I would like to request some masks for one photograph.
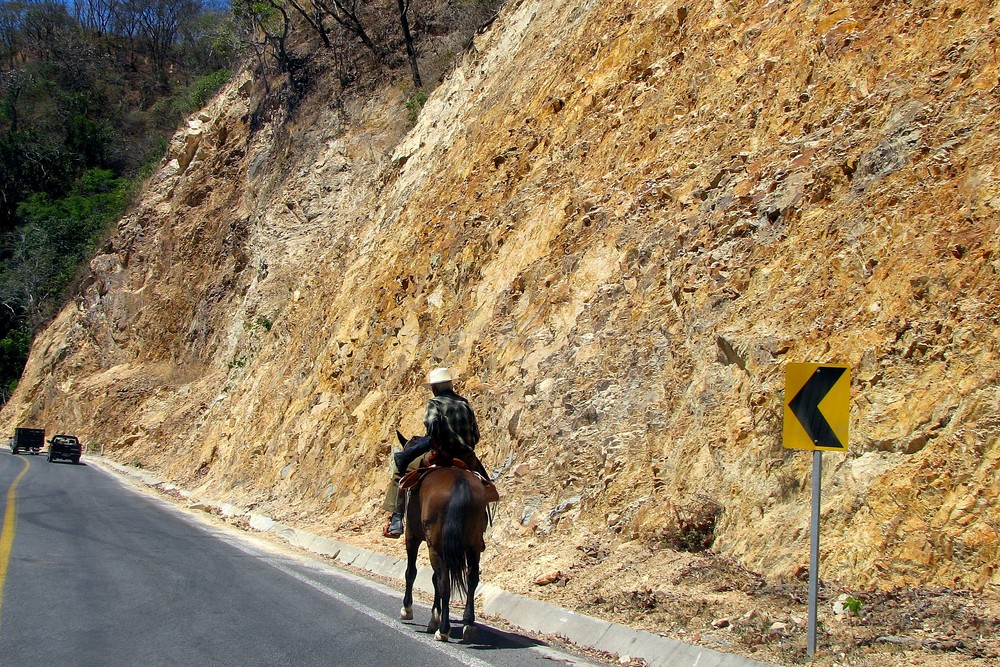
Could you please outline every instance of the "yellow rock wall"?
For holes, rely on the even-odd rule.
[[[30,422],[77,433],[108,456],[154,469],[204,494],[348,534],[375,535],[394,431],[419,432],[426,391],[418,385],[431,367],[452,366],[481,418],[483,459],[498,470],[504,501],[490,537],[496,552],[531,566],[544,546],[635,540],[651,554],[663,548],[683,513],[708,505],[722,507],[714,549],[770,577],[789,577],[807,560],[811,456],[781,447],[784,365],[794,361],[846,363],[852,370],[850,452],[824,456],[823,577],[866,586],[931,584],[979,588],[998,579],[1000,399],[997,179],[1000,11],[988,2],[795,2],[514,0],[434,92],[409,131],[399,86],[339,106],[317,91],[290,117],[275,116],[250,132],[251,81],[238,80],[177,134],[163,167],[100,257],[81,296],[37,340],[22,384],[2,414],[3,427]]]

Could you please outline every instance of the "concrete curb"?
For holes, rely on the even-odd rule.
[[[502,618],[513,625],[528,631],[564,637],[574,644],[618,655],[642,658],[652,667],[773,667],[775,665],[690,644],[587,616],[524,596],[510,593],[490,584],[481,584],[478,592],[482,595],[481,614]],[[332,558],[341,564],[361,569],[382,577],[399,580],[403,579],[406,564],[404,560],[317,535],[277,522],[266,516],[242,511],[234,505],[199,498],[154,475],[94,456],[88,456],[87,461],[105,467],[150,486],[158,486],[165,490],[178,492],[191,499],[194,506],[207,510],[216,509],[225,516],[247,516],[251,529],[275,535],[292,545],[316,554]],[[415,584],[417,590],[432,594],[433,590],[429,568],[420,568]]]

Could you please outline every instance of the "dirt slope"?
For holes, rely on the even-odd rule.
[[[823,569],[831,624],[833,597],[867,592],[875,611],[902,608],[906,619],[952,614],[950,639],[945,621],[898,628],[907,641],[875,641],[893,634],[891,621],[868,617],[870,664],[887,664],[886,647],[908,659],[952,641],[947,659],[991,660],[997,590],[1000,405],[997,146],[1000,10],[986,2],[689,2],[526,0],[511,2],[433,93],[411,129],[400,85],[337,104],[317,90],[292,116],[275,115],[250,131],[254,81],[238,80],[178,134],[137,210],[123,220],[79,299],[37,340],[23,382],[1,415],[4,428],[29,423],[76,433],[110,457],[156,470],[199,493],[366,544],[379,544],[380,501],[395,430],[419,432],[427,369],[452,366],[481,418],[483,458],[495,469],[504,498],[490,537],[483,577],[508,588],[664,632],[694,634],[727,650],[802,659],[801,578],[808,555],[810,456],[782,448],[784,369],[787,362],[835,362],[851,366],[850,450],[824,456]],[[712,625],[759,609],[768,623],[743,634]],[[711,542],[713,557],[677,551]]]

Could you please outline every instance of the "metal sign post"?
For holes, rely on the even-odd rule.
[[[812,506],[810,536],[810,560],[808,606],[807,652],[810,659],[815,655],[816,646],[818,587],[820,516],[820,503],[822,460],[822,450],[813,450],[812,492]]]
[[[850,371],[845,365],[792,363],[786,367],[783,433],[783,447],[793,449],[813,450],[812,491],[812,507],[810,527],[810,554],[807,651],[810,659],[814,657],[816,649],[821,490],[822,450],[847,452],[848,439]]]

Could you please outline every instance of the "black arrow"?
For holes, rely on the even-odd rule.
[[[815,445],[821,447],[846,448],[840,441],[819,409],[819,405],[847,369],[839,367],[818,367],[788,405],[800,422],[808,435]]]

